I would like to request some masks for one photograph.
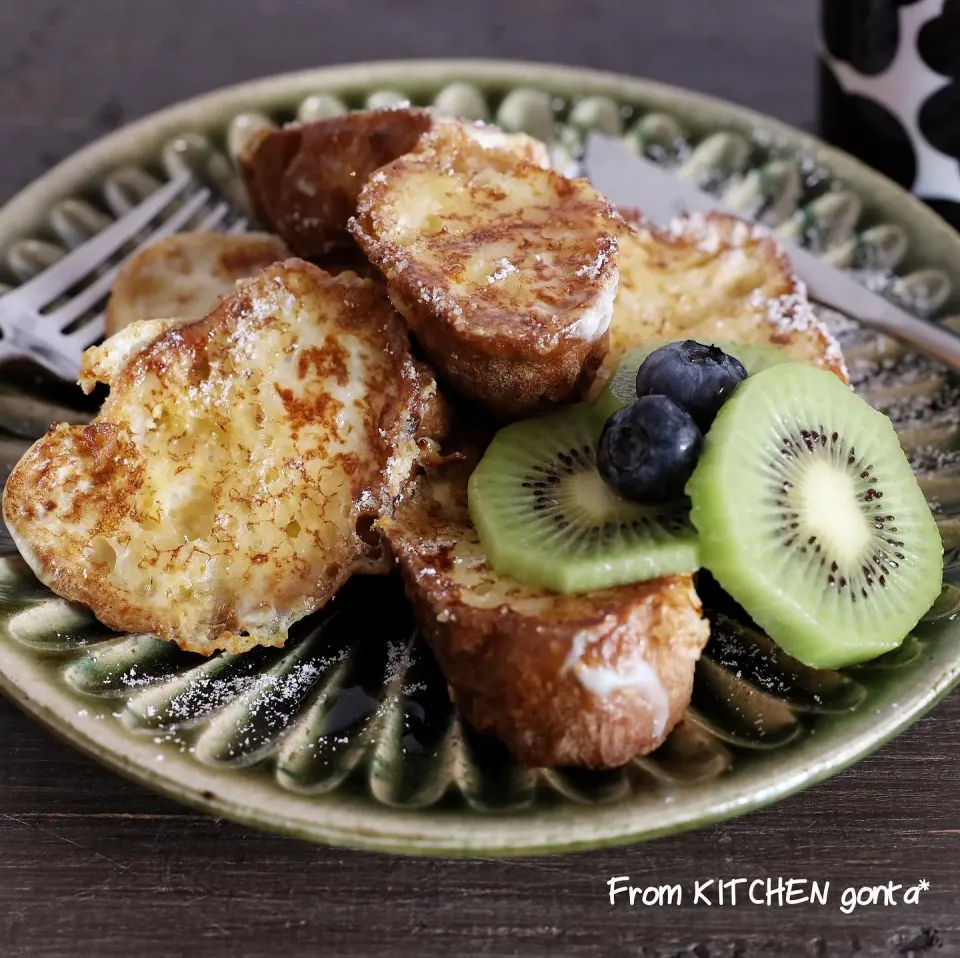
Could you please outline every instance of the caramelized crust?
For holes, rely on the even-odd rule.
[[[585,371],[591,372],[603,356],[617,282],[617,233],[625,227],[619,216],[585,181],[569,179],[500,150],[485,150],[457,129],[444,128],[424,139],[419,151],[402,157],[375,173],[360,195],[357,215],[349,228],[364,251],[386,276],[391,298],[444,378],[465,397],[504,417],[519,417],[571,397]]]
[[[283,238],[296,255],[310,258],[325,255],[337,247],[349,244],[346,224],[355,211],[358,194],[370,175],[379,167],[414,149],[420,137],[432,127],[431,113],[415,107],[351,113],[311,123],[263,131],[249,143],[239,163],[254,211],[263,224]]]
[[[7,482],[2,513],[20,549],[41,580],[64,597],[87,604],[102,622],[117,630],[160,635],[203,655],[223,648],[237,654],[257,644],[282,645],[289,625],[323,605],[354,572],[387,570],[381,548],[370,540],[371,523],[391,511],[403,484],[444,424],[435,382],[410,356],[406,330],[376,285],[348,273],[333,277],[300,260],[270,266],[199,322],[138,323],[86,354],[84,385],[102,378],[112,389],[91,426],[56,425],[28,451]]]
[[[549,156],[544,145],[523,134],[506,134],[493,127],[442,119],[425,109],[406,106],[369,111],[359,111],[314,122],[263,131],[249,143],[239,164],[255,214],[266,226],[284,239],[296,255],[314,259],[352,243],[346,229],[349,218],[355,214],[358,193],[376,169],[419,147],[421,137],[430,131],[446,127],[462,129],[482,146],[512,151],[532,162],[549,166]]]
[[[620,280],[610,332],[610,348],[598,378],[604,380],[613,374],[624,352],[652,341],[690,338],[779,347],[798,361],[828,369],[847,383],[848,379],[839,346],[813,313],[804,288],[792,270],[790,262],[767,230],[724,213],[681,217],[668,232],[644,223],[627,227],[620,238]]]
[[[106,312],[106,333],[111,336],[136,321],[172,317],[194,320],[204,318],[223,298],[233,294],[237,280],[252,277],[274,262],[285,260],[291,254],[282,240],[269,234],[255,233],[238,235],[196,232],[176,234],[156,242],[133,256],[121,268],[114,283]]]
[[[519,761],[531,766],[577,765],[593,768],[613,768],[656,748],[681,718],[690,700],[695,664],[710,633],[690,577],[673,577],[581,595],[562,595],[527,587],[494,572],[486,562],[467,510],[467,481],[472,463],[459,461],[418,479],[392,518],[382,519],[380,524],[401,567],[408,595],[460,709],[473,725],[502,739]]]

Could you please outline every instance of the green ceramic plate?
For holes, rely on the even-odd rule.
[[[202,660],[149,637],[116,636],[38,584],[8,546],[0,564],[0,684],[7,695],[56,733],[124,775],[214,814],[308,839],[361,847],[448,855],[532,853],[636,841],[740,814],[813,784],[849,765],[917,719],[957,682],[960,669],[959,593],[949,584],[937,608],[900,650],[865,667],[834,673],[799,668],[716,606],[711,643],[698,669],[693,703],[685,722],[656,754],[604,775],[564,769],[523,770],[461,723],[393,580],[357,580],[333,603],[340,614],[319,613],[299,626],[285,649]],[[794,130],[725,103],[638,80],[556,67],[484,62],[421,62],[364,65],[313,71],[235,87],[164,111],[99,141],[44,176],[0,211],[0,265],[10,283],[22,282],[137,200],[185,163],[239,204],[243,199],[230,158],[258,126],[406,99],[527,131],[552,143],[558,165],[574,168],[585,130],[596,128],[625,137],[635,149],[677,167],[777,230],[796,237],[933,320],[949,316],[960,281],[960,237],[895,185]],[[953,384],[941,369],[834,316],[855,380],[866,396],[894,419],[939,518],[947,548],[947,579],[957,572],[960,535],[960,429]],[[26,370],[6,370],[0,392],[0,479],[52,419],[82,420],[90,411],[75,388],[42,381]]]

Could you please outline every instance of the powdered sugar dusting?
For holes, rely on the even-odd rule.
[[[818,318],[808,298],[805,284],[793,274],[791,291],[776,297],[770,297],[759,287],[748,296],[748,305],[766,318],[775,328],[776,336],[787,337],[800,333],[815,333],[823,344],[823,356],[827,363],[849,378],[839,343],[827,327]],[[719,216],[700,213],[691,213],[675,218],[668,227],[669,239],[694,242],[699,250],[708,255],[716,255],[726,251],[730,255],[742,255],[746,246],[762,242],[772,244],[778,256],[786,258],[785,254],[770,231],[763,225],[725,215]]]
[[[499,260],[497,269],[487,277],[487,283],[491,285],[495,283],[503,280],[512,273],[518,273],[520,269],[507,258],[504,257]]]
[[[598,279],[602,274],[607,265],[608,257],[606,250],[600,250],[594,259],[580,267],[575,271],[575,275],[579,278],[585,277],[592,280]]]
[[[839,343],[824,323],[820,321],[812,305],[807,298],[806,285],[796,278],[794,291],[775,298],[766,298],[760,290],[755,290],[751,295],[751,305],[765,309],[767,319],[775,326],[778,333],[787,336],[792,334],[815,331],[824,343],[824,357],[830,365],[838,369],[849,381],[849,375]]]
[[[741,248],[749,244],[773,238],[771,232],[761,224],[728,216],[715,216],[698,212],[690,212],[677,217],[665,229],[670,240],[694,240],[699,250],[710,255],[718,253],[724,248]]]
[[[424,304],[431,307],[439,313],[447,313],[457,316],[462,316],[462,308],[453,296],[449,294],[442,287],[430,286],[420,283],[418,287],[418,299]]]

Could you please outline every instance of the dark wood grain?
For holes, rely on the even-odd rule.
[[[4,701],[0,705],[0,955],[61,956],[286,955],[498,955],[646,956],[850,956],[960,955],[960,697],[954,696],[910,732],[842,776],[777,806],[714,828],[633,848],[522,861],[434,861],[335,851],[269,836],[190,812],[113,776],[47,735]],[[167,0],[161,5],[122,0],[0,0],[0,199],[98,134],[174,100],[255,75],[354,59],[435,55],[500,56],[559,61],[643,74],[726,96],[808,127],[813,116],[813,0],[494,0],[481,2],[354,0]],[[691,883],[708,877],[801,877],[834,883],[830,906],[610,908],[604,882],[613,875],[630,875],[635,884]],[[917,882],[922,877],[932,884],[919,905],[841,913],[836,895],[846,885]]]

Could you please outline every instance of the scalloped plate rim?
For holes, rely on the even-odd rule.
[[[86,735],[71,721],[83,696],[41,681],[41,694],[26,695],[16,680],[14,657],[29,659],[28,653],[0,642],[0,691],[57,737],[125,778],[209,814],[280,834],[339,847],[449,857],[540,855],[625,845],[707,825],[747,813],[797,793],[840,772],[877,749],[928,712],[960,682],[960,658],[920,697],[871,726],[865,734],[851,737],[852,744],[832,749],[820,763],[811,766],[806,751],[812,735],[777,765],[777,784],[746,789],[734,778],[725,786],[721,778],[704,786],[705,793],[722,793],[715,801],[695,802],[681,815],[665,811],[662,823],[651,826],[646,820],[650,811],[641,809],[639,827],[604,827],[602,822],[629,810],[610,806],[558,806],[547,813],[542,809],[505,816],[470,814],[458,820],[456,812],[436,813],[430,809],[406,810],[366,806],[358,810],[330,806],[331,794],[319,798],[285,792],[269,782],[262,771],[204,767],[188,756],[165,754],[163,763],[149,762],[146,752],[157,752],[146,736],[138,739],[118,723],[88,720],[97,733]],[[322,815],[284,815],[248,799],[254,790],[265,790],[274,803],[324,810]],[[549,839],[528,837],[546,817],[552,819]],[[405,820],[416,822],[412,829],[387,826]],[[424,819],[430,819],[435,827],[424,828]],[[164,774],[174,765],[177,774]],[[140,761],[130,753],[144,753]]]
[[[0,688],[14,703],[63,740],[122,775],[194,808],[248,825],[329,844],[375,850],[450,856],[541,854],[631,843],[734,817],[792,794],[834,775],[876,749],[925,714],[960,681],[960,649],[934,681],[910,693],[908,706],[894,709],[845,744],[811,750],[824,753],[811,765],[807,740],[779,763],[774,784],[734,778],[707,784],[694,800],[663,806],[662,820],[650,822],[650,808],[631,811],[630,806],[560,807],[502,816],[351,806],[330,794],[321,799],[282,792],[259,772],[208,769],[186,756],[166,756],[163,764],[147,760],[148,745],[114,723],[90,721],[88,729],[76,726],[76,695],[40,676],[27,651],[0,643]],[[369,91],[382,85],[435,90],[454,80],[473,82],[482,88],[529,86],[568,96],[599,94],[626,101],[643,99],[682,117],[704,115],[723,128],[758,130],[825,165],[834,176],[854,181],[857,192],[896,210],[889,218],[907,227],[913,238],[937,252],[922,259],[960,276],[960,236],[907,192],[860,162],[785,124],[745,108],[665,84],[607,72],[518,61],[474,60],[410,60],[352,64],[284,74],[227,87],[161,110],[91,143],[31,183],[0,209],[0,246],[5,246],[38,227],[42,214],[60,199],[93,182],[110,169],[154,155],[165,140],[193,129],[219,129],[237,112],[285,107],[314,92]],[[302,815],[283,810],[306,804]],[[250,801],[262,789],[266,802]]]
[[[880,191],[910,215],[911,226],[936,239],[935,250],[942,242],[950,253],[924,259],[925,265],[935,264],[960,279],[960,234],[903,187],[846,153],[801,130],[759,112],[722,99],[666,83],[606,71],[517,60],[429,59],[371,61],[317,68],[269,76],[224,87],[165,107],[92,141],[25,186],[0,208],[0,247],[23,237],[40,206],[47,208],[74,191],[70,183],[89,182],[106,170],[151,153],[151,148],[138,141],[147,138],[159,145],[170,137],[200,127],[208,129],[219,119],[241,112],[287,107],[311,93],[374,89],[379,85],[417,85],[433,89],[455,80],[508,88],[529,85],[561,96],[606,95],[620,99],[637,98],[664,104],[673,112],[719,117],[725,128],[767,132],[773,142],[786,144],[828,167],[836,178],[858,180],[865,188],[857,193]],[[960,282],[956,284],[954,300],[960,302]]]

